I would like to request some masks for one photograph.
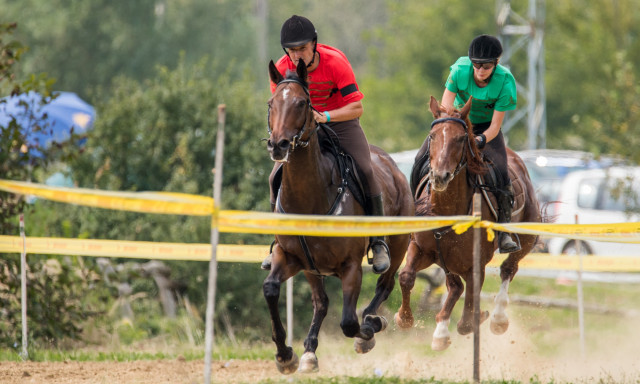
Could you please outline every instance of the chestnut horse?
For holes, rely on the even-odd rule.
[[[359,324],[356,308],[362,281],[362,262],[367,249],[368,239],[361,237],[320,237],[285,235],[276,235],[270,272],[262,285],[272,321],[272,338],[277,347],[276,364],[280,372],[287,374],[294,372],[298,366],[298,358],[292,348],[286,345],[285,334],[278,308],[281,284],[302,270],[312,289],[313,319],[304,343],[305,351],[299,362],[301,372],[314,372],[318,370],[316,352],[320,327],[327,313],[329,300],[324,287],[324,276],[336,276],[342,281],[343,305],[340,326],[345,336],[354,338],[356,352],[367,353],[375,344],[374,334],[383,330],[388,322],[376,313],[382,302],[387,299],[395,284],[395,275],[403,260],[408,246],[410,234],[387,236],[390,253],[390,268],[379,277],[374,297],[362,314],[362,324]],[[270,79],[278,85],[268,103],[269,113],[268,121],[270,134],[267,144],[271,159],[282,164],[282,177],[277,199],[278,212],[297,214],[317,214],[364,215],[366,210],[356,200],[351,190],[345,187],[335,157],[321,149],[318,126],[314,119],[307,82],[307,68],[301,60],[295,73],[289,72],[284,79],[271,61],[269,65]],[[378,147],[370,146],[374,174],[383,192],[385,213],[389,216],[415,216],[414,203],[407,180],[392,159]]]
[[[418,214],[443,216],[460,215],[471,215],[473,193],[485,189],[482,205],[482,220],[496,221],[491,212],[496,205],[493,195],[486,192],[487,184],[478,179],[479,175],[487,176],[487,168],[477,148],[468,115],[471,105],[471,98],[461,110],[447,111],[431,96],[430,109],[435,118],[429,136],[430,172],[426,175],[427,185],[416,192],[416,209]],[[464,335],[473,332],[474,289],[473,284],[473,230],[458,235],[449,227],[413,234],[407,255],[406,264],[399,275],[402,294],[402,304],[395,316],[396,324],[402,328],[410,328],[414,321],[410,305],[410,294],[415,282],[417,272],[435,263],[445,270],[448,295],[436,318],[436,327],[432,341],[432,350],[445,350],[450,343],[450,335],[448,327],[452,310],[465,288],[461,279],[466,281],[466,292],[462,316],[457,325],[458,333]],[[540,210],[528,172],[521,158],[514,152],[507,148],[509,174],[513,185],[515,205],[512,216],[512,222],[541,222]],[[500,266],[501,287],[496,297],[490,327],[493,333],[502,334],[507,330],[509,322],[505,310],[508,303],[508,286],[518,270],[518,262],[532,250],[537,240],[536,235],[520,235],[521,250],[510,254]],[[481,257],[481,282],[484,282],[486,264],[491,260],[497,247],[497,241],[488,242],[486,230],[482,230]],[[481,322],[489,318],[489,313],[485,310],[481,315]],[[493,201],[491,207],[487,200]]]

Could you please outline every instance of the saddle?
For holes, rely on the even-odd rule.
[[[483,175],[469,175],[468,183],[481,191],[483,197],[489,207],[494,220],[498,221],[498,202],[496,196],[497,193],[504,193],[504,186],[500,185],[497,174],[497,170],[494,164],[491,160],[484,158],[484,162],[488,167],[488,171]],[[425,188],[429,188],[430,181],[428,177],[430,169],[428,150],[424,155],[416,159],[411,172],[411,189],[415,199],[418,199],[422,194]],[[509,162],[508,165],[508,170],[513,190],[513,198],[511,199],[512,209],[512,218],[516,217],[520,214],[524,207],[525,199],[524,192],[525,188],[518,174]]]
[[[337,168],[340,176],[338,192],[338,197],[330,211],[326,214],[332,214],[341,196],[345,193],[347,189],[351,192],[354,198],[361,206],[365,208],[366,214],[371,214],[371,207],[366,202],[364,189],[361,172],[355,160],[340,146],[339,141],[331,128],[324,124],[320,124],[318,134],[320,148],[323,153],[331,155],[334,160],[334,164]],[[274,176],[271,187],[273,191],[279,191],[282,180],[282,164],[280,164]],[[277,197],[277,207],[278,211],[283,212]]]

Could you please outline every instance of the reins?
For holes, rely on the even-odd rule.
[[[315,129],[311,132],[306,140],[302,140],[303,135],[309,126],[308,123],[310,111],[315,110],[311,104],[310,95],[309,91],[305,83],[295,78],[281,80],[277,85],[277,87],[284,83],[294,83],[300,85],[304,91],[307,97],[306,101],[307,111],[305,114],[305,120],[301,129],[292,139],[291,152],[297,147],[307,147],[313,134],[318,132],[321,126],[330,131],[332,130],[326,125],[316,123]],[[346,175],[341,175],[342,181],[340,186],[338,187],[336,196],[332,205],[329,210],[325,215],[334,215],[338,210],[340,203],[348,188],[346,179]],[[322,275],[316,266],[307,243],[306,237],[301,235],[298,239],[311,269],[318,275]],[[286,213],[281,203],[281,187],[278,191],[276,199],[276,208],[279,213]],[[336,155],[336,161],[341,161],[334,141],[330,140],[334,147],[334,152]],[[271,136],[270,117],[270,106],[268,112],[268,131]],[[315,122],[312,116],[311,120]]]
[[[446,265],[441,248],[441,240],[443,236],[452,231],[450,226],[441,231],[433,230],[434,236],[436,243],[436,252],[442,268],[447,276],[451,274]],[[451,121],[461,124],[464,128],[465,132],[465,138],[469,150],[471,154],[474,154],[470,141],[468,133],[468,127],[466,123],[463,119],[452,117],[446,117],[442,118],[436,119],[431,123],[431,129],[433,129],[434,125]],[[466,151],[462,151],[462,156],[453,173],[453,177],[457,176],[467,165],[466,155]],[[430,136],[427,141],[430,148]]]

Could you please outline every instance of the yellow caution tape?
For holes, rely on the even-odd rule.
[[[129,241],[78,239],[26,237],[26,251],[31,254],[71,255],[76,256],[103,257],[135,258],[146,259],[192,261],[210,261],[212,252],[210,244],[195,244]],[[217,260],[227,262],[261,262],[266,256],[270,247],[262,245],[218,245],[216,256]],[[9,253],[20,253],[23,249],[23,242],[21,236],[0,236],[0,252]]]
[[[213,210],[213,199],[208,197],[170,192],[120,192],[75,188],[53,187],[40,184],[5,180],[0,180],[0,189],[16,194],[30,195],[54,201],[86,206],[109,209],[148,213],[205,216],[211,215]]]
[[[560,224],[538,223],[505,223],[483,222],[483,226],[499,231],[504,231],[514,233],[561,237],[575,239],[626,243],[640,243],[640,222],[596,224]]]
[[[582,270],[592,272],[640,272],[640,257],[631,256],[627,257],[603,256],[595,256],[589,255],[582,257]],[[533,253],[526,256],[519,263],[519,269],[561,270],[567,270],[576,271],[580,270],[580,258],[576,256],[556,256],[548,254]],[[502,262],[509,255],[503,254],[495,254],[488,266],[493,267],[499,267]]]
[[[284,214],[244,211],[221,211],[218,218],[219,232],[269,234],[323,236],[333,237],[390,235],[424,231],[454,225],[461,222],[474,221],[472,216],[427,217],[353,216],[332,216]]]
[[[26,250],[28,254],[65,255],[95,257],[109,257],[166,260],[193,261],[210,261],[211,256],[211,244],[196,244],[103,240],[26,237]],[[583,271],[604,272],[640,272],[640,257],[583,256]],[[270,248],[266,245],[221,245],[217,247],[216,260],[222,262],[237,262],[260,263],[267,255]],[[579,258],[575,256],[554,256],[546,254],[529,254],[519,262],[520,269],[565,270],[579,270]],[[23,239],[18,236],[0,236],[0,253],[21,253],[23,249]],[[488,266],[497,268],[508,255],[495,254]],[[365,258],[363,264],[367,263]]]
[[[478,222],[473,216],[429,217],[402,217],[338,216],[277,214],[262,212],[238,211],[226,211],[214,212],[214,202],[212,198],[203,196],[165,192],[122,192],[46,186],[41,184],[4,180],[0,180],[0,189],[16,194],[31,195],[55,201],[101,208],[123,210],[138,212],[203,216],[212,216],[212,226],[217,226],[221,232],[242,233],[301,235],[338,237],[347,236],[366,236],[389,235],[424,231],[451,226],[459,235]],[[607,224],[561,224],[539,223],[497,223],[482,221],[478,225],[487,229],[487,236],[490,242],[495,235],[494,231],[500,231],[588,240],[630,243],[640,243],[640,222]]]

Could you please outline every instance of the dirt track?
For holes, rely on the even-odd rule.
[[[549,337],[554,338],[563,348],[551,357],[543,357],[538,354],[522,329],[513,322],[507,333],[501,336],[492,335],[484,323],[481,332],[481,379],[517,380],[527,384],[531,378],[537,378],[540,382],[571,383],[640,383],[640,361],[637,354],[640,337],[631,323],[627,332],[618,336],[607,336],[596,343],[590,342],[586,359],[580,358],[579,345],[575,334],[555,334],[549,331]],[[440,380],[473,381],[473,337],[452,334],[452,345],[448,350],[438,353],[428,352],[431,336],[427,330],[415,328],[407,332],[389,329],[377,337],[377,347],[367,355],[357,355],[351,348],[351,340],[321,335],[319,353],[320,373],[311,375],[293,374],[293,378],[348,376],[370,377],[384,375],[408,379],[433,378]],[[58,363],[12,362],[0,362],[0,383],[50,383],[54,384],[117,383],[203,383],[204,362],[177,360],[121,362],[62,362]],[[283,379],[272,361],[215,360],[213,364],[212,381],[216,383],[255,383],[269,379]],[[299,341],[293,346],[300,355],[302,346]]]

